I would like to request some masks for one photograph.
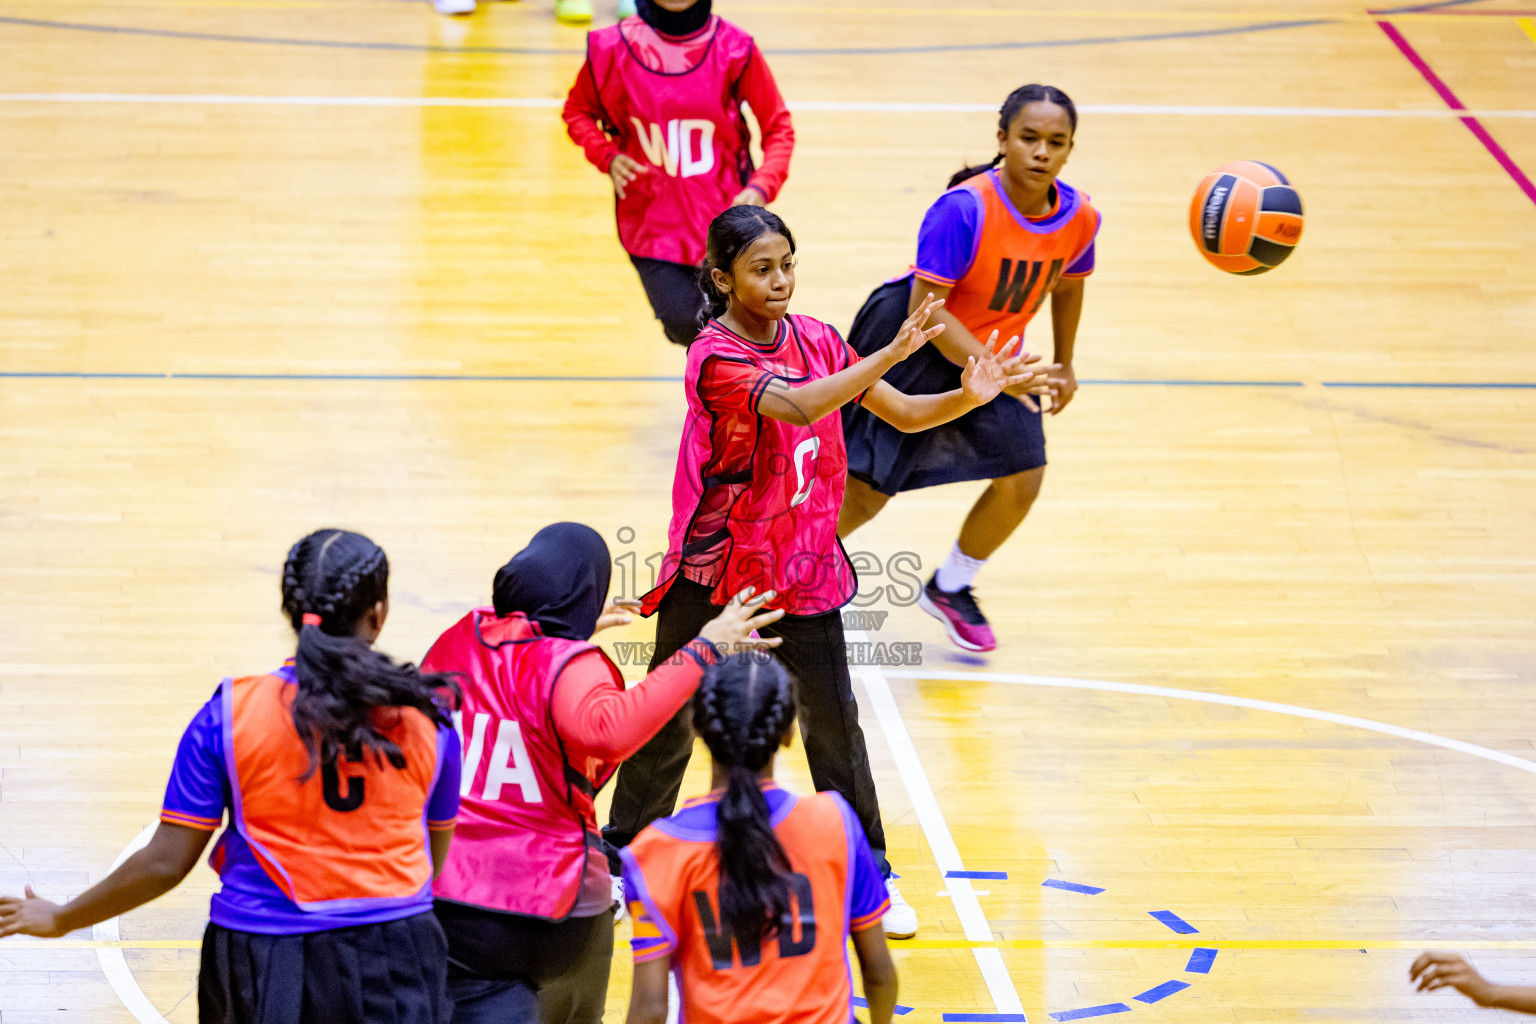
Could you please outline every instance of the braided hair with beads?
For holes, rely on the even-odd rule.
[[[319,766],[333,762],[344,750],[354,760],[365,750],[398,769],[406,766],[403,752],[381,729],[377,709],[410,707],[419,710],[440,727],[452,724],[443,703],[445,690],[456,698],[460,690],[452,676],[420,673],[412,664],[398,664],[353,634],[372,607],[387,599],[388,563],[384,551],[364,535],[336,529],[322,529],[303,538],[290,549],[282,573],[282,607],[298,636],[294,661],[297,689],[292,705],[292,720],[309,753],[310,765],[302,779],[307,780]]]
[[[736,936],[759,934],[767,938],[788,924],[791,909],[787,876],[790,869],[786,853],[772,827],[769,808],[759,784],[760,773],[767,767],[795,720],[797,707],[794,680],[780,662],[764,652],[743,652],[707,669],[695,698],[693,725],[720,767],[728,769],[728,784],[717,808],[717,850],[720,880],[719,893],[721,918]]]

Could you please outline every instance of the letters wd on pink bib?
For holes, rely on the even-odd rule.
[[[564,117],[574,138],[604,171],[608,161],[599,154],[612,145],[595,132],[591,122],[598,121],[620,151],[646,168],[616,201],[618,232],[623,248],[632,255],[690,265],[702,263],[707,226],[750,183],[772,202],[786,173],[793,136],[787,111],[750,34],[715,15],[696,35],[678,39],[661,35],[636,16],[588,34],[587,62],[567,101]],[[755,177],[749,148],[750,130],[741,110],[745,98],[764,130],[765,172]]]

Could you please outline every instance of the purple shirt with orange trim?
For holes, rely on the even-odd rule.
[[[945,192],[931,205],[924,218],[919,233],[915,269],[919,278],[952,287],[971,270],[978,251],[984,220],[980,199],[972,189],[957,186]],[[1017,221],[1037,233],[1049,233],[1065,225],[1075,212],[1077,190],[1059,179],[1055,184],[1055,202],[1048,212],[1038,217],[1027,217],[1017,211],[1002,189],[997,189],[1006,207]],[[1095,268],[1094,242],[1090,241],[1063,272],[1062,277],[1087,277]],[[997,180],[994,170],[986,172]]]
[[[221,876],[221,889],[211,898],[210,917],[214,923],[233,930],[266,934],[297,934],[396,920],[431,910],[430,891],[415,905],[344,911],[301,911],[266,873],[237,829],[229,827],[220,837],[210,858]],[[233,802],[224,749],[223,702],[218,690],[193,719],[181,739],[166,790],[161,821],[211,832],[218,830]],[[428,830],[452,829],[458,812],[462,760],[458,735],[451,727],[439,727],[437,734],[438,765],[437,780],[426,809]],[[291,660],[272,675],[291,681],[293,672]]]

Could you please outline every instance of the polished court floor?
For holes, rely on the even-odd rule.
[[[868,666],[859,690],[896,867],[923,929],[897,951],[906,1021],[1079,1019],[1074,1010],[1156,1022],[1493,1020],[1457,996],[1411,994],[1405,968],[1422,947],[1462,948],[1497,979],[1536,981],[1536,222],[1536,11],[1505,0],[1465,0],[1381,13],[1339,0],[897,5],[717,0],[763,47],[794,113],[799,146],[779,209],[802,246],[796,309],[846,328],[867,291],[910,263],[918,220],[954,168],[990,156],[995,106],[1015,84],[1050,81],[1083,105],[1076,150],[1063,177],[1089,192],[1106,217],[1078,344],[1079,398],[1047,426],[1052,464],[1036,512],[977,582],[1003,645],[984,659],[952,651],[905,585],[943,558],[976,485],[904,495],[848,543],[880,566],[867,640],[923,643],[921,666]],[[459,22],[402,0],[0,0],[0,888],[65,898],[96,878],[155,815],[177,736],[222,676],[271,668],[292,642],[278,614],[278,565],[292,540],[322,524],[363,529],[391,554],[394,612],[380,645],[410,659],[488,590],[493,571],[543,523],[579,518],[605,533],[630,592],[663,542],[682,406],[680,353],[665,343],[614,236],[608,186],[565,138],[557,106],[582,59],[583,31],[554,24],[548,0],[488,4]],[[202,868],[173,896],[67,942],[0,941],[0,1017],[6,1022],[194,1022],[197,945],[214,876]],[[1308,226],[1298,253],[1271,275],[1233,279],[1204,265],[1186,234],[1188,196],[1208,169],[1244,157],[1279,165],[1303,194]],[[607,1019],[622,1021],[629,967],[619,955]],[[604,639],[622,645],[650,638],[641,622]],[[782,775],[809,786],[797,751]]]

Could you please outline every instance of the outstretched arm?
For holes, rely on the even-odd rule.
[[[1432,991],[1445,987],[1453,987],[1470,998],[1479,1006],[1511,1010],[1536,1015],[1536,987],[1499,985],[1488,981],[1460,954],[1446,952],[1430,951],[1417,958],[1410,969],[1410,979],[1420,991]]]
[[[1013,339],[1005,345],[998,340],[998,333],[994,330],[982,350],[982,358],[969,357],[961,373],[961,388],[938,394],[908,395],[880,380],[861,401],[864,407],[902,432],[918,432],[950,421],[992,400],[1007,389],[1040,386],[1054,367],[1031,368],[1040,358],[1017,353],[1019,339]]]
[[[0,897],[0,937],[21,934],[52,938],[110,919],[154,900],[178,885],[194,867],[213,832],[161,822],[148,844],[81,896],[61,906],[35,896],[28,885],[25,897]]]
[[[807,426],[834,412],[870,388],[892,367],[942,332],[943,326],[926,327],[929,318],[943,303],[929,295],[901,326],[893,340],[879,351],[850,365],[846,369],[799,386],[777,379],[766,387],[758,401],[757,412],[774,419]]]

